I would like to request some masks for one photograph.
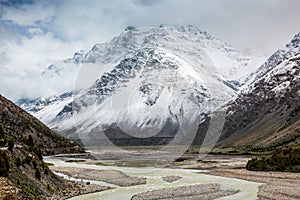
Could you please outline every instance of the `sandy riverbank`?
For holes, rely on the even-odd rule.
[[[99,170],[83,168],[67,167],[57,167],[51,166],[50,168],[52,171],[62,173],[74,178],[81,179],[93,180],[97,181],[101,181],[113,184],[117,186],[121,186],[123,187],[136,185],[145,184],[147,179],[143,178],[129,176],[120,171],[114,170]]]
[[[245,169],[220,169],[208,172],[207,174],[241,179],[256,182],[265,183],[264,185],[260,186],[259,190],[258,195],[259,200],[300,200],[300,174],[295,173],[279,172],[261,172],[249,171]]]
[[[51,196],[43,196],[43,199],[50,200],[63,200],[72,197],[91,193],[100,192],[111,188],[108,187],[92,184],[73,182],[69,181],[65,181],[65,188],[60,188],[59,190],[55,190]],[[20,189],[16,188],[12,182],[6,177],[0,177],[0,200],[21,200],[28,199],[28,198]]]
[[[212,200],[217,198],[234,194],[238,192],[238,190],[225,190],[221,189],[219,184],[196,184],[198,185],[194,185],[172,188],[170,188],[155,190],[150,191],[137,194],[132,197],[131,200],[155,200],[159,199],[170,200]]]
[[[54,194],[50,197],[46,197],[46,200],[62,200],[69,199],[69,198],[81,195],[92,193],[99,192],[110,189],[109,187],[97,185],[96,184],[82,183],[68,181],[67,186],[67,187],[57,191],[54,191]]]

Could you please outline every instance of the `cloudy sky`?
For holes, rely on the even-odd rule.
[[[87,50],[94,44],[105,40],[122,31],[126,26],[131,25],[139,27],[159,26],[161,24],[194,25],[225,41],[241,51],[250,50],[261,53],[268,54],[279,48],[289,41],[293,36],[300,31],[300,0],[270,0],[266,1],[258,0],[128,0],[124,1],[118,0],[103,1],[97,0],[0,0],[0,94],[4,95],[13,100],[23,97],[35,97],[55,94],[67,88],[59,84],[49,83],[40,77],[41,72],[52,63],[72,56],[74,52],[83,49]],[[72,83],[68,82],[69,86],[71,87]]]

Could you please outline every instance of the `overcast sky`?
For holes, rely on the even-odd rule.
[[[57,86],[51,88],[47,87],[47,82],[43,82],[39,75],[48,65],[57,61],[71,57],[75,51],[82,49],[88,50],[94,44],[105,40],[122,31],[126,26],[131,25],[139,27],[159,26],[160,24],[193,25],[228,43],[237,49],[243,51],[248,49],[260,53],[270,54],[287,43],[294,35],[300,31],[300,0],[294,0],[171,0],[111,0],[107,1],[95,0],[48,0],[43,1],[33,0],[0,0],[0,94],[15,100],[21,97],[35,97],[58,93],[64,89]]]

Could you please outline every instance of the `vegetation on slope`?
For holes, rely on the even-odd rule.
[[[23,110],[7,99],[0,95],[0,132],[3,136],[0,140],[0,144],[5,143],[10,141],[15,142],[27,142],[23,139],[30,137],[31,143],[34,142],[42,151],[43,155],[48,155],[62,153],[80,152],[84,152],[83,148],[74,142],[67,139],[54,132],[41,122],[37,119]]]
[[[286,149],[278,149],[273,155],[259,158],[255,158],[249,161],[248,162],[246,167],[248,170],[257,171],[277,171],[296,172],[300,172],[300,148],[290,148]]]
[[[46,196],[50,196],[54,191],[60,188],[64,187],[64,182],[59,178],[52,173],[48,167],[43,161],[42,152],[38,145],[33,142],[34,141],[30,142],[32,137],[29,136],[28,138],[20,137],[20,140],[9,136],[5,130],[1,126],[0,130],[1,134],[0,135],[1,141],[5,141],[8,136],[10,142],[2,142],[0,148],[0,177],[7,177],[8,180],[14,184],[12,185],[20,190],[16,195],[9,194],[6,198],[11,199],[42,199]]]
[[[47,155],[59,153],[84,152],[84,149],[75,143],[64,138],[51,130],[38,120],[11,102],[0,95],[0,171],[1,185],[6,184],[10,186],[7,188],[17,188],[15,193],[10,193],[2,195],[3,194],[2,187],[0,187],[0,199],[43,199],[52,195],[54,192],[66,187],[66,182],[65,182],[50,171],[48,167],[43,161],[43,155]]]

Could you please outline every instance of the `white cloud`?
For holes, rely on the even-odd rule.
[[[65,43],[55,38],[52,33],[44,33],[46,34],[36,35],[30,38],[19,36],[21,38],[17,42],[13,40],[2,41],[2,47],[5,51],[0,51],[0,77],[1,75],[0,84],[0,93],[14,100],[23,97],[28,97],[32,98],[42,96],[54,95],[68,90],[72,90],[74,86],[74,79],[76,79],[76,73],[66,74],[66,76],[59,79],[43,79],[40,74],[52,63],[72,56],[73,50],[82,47],[79,43],[75,42],[69,43]]]
[[[300,17],[299,6],[300,8],[300,1],[294,0],[289,0],[285,1],[275,0],[271,2],[258,0],[246,0],[242,1],[238,0],[211,0],[207,1],[189,0],[185,1],[179,0],[157,0],[153,1],[145,0],[117,1],[85,1],[68,0],[60,2],[56,9],[55,17],[51,24],[53,31],[65,39],[70,40],[83,40],[91,45],[121,31],[128,25],[133,25],[141,27],[148,26],[157,26],[161,24],[195,25],[224,40],[236,47],[242,50],[249,48],[260,48],[262,51],[270,53],[280,46],[285,44],[294,34],[300,31],[298,24]]]
[[[41,22],[44,23],[48,23],[51,21],[55,14],[55,7],[51,5],[44,4],[41,2],[39,2],[35,4],[30,4],[24,5],[20,8],[13,7],[9,7],[5,9],[3,9],[2,19],[11,21],[15,24],[22,26],[36,25]]]
[[[299,9],[300,1],[294,0],[281,1],[277,0],[270,1],[252,0],[209,0],[205,1],[191,0],[184,1],[180,0],[155,0],[105,1],[91,0],[83,1],[75,0],[53,1],[37,1],[33,4],[26,4],[18,6],[10,6],[0,5],[0,54],[0,93],[14,99],[24,96],[33,97],[57,93],[70,86],[71,80],[59,80],[63,82],[43,82],[39,76],[42,71],[50,64],[69,57],[76,51],[83,49],[87,50],[95,44],[109,38],[123,30],[126,26],[131,25],[141,27],[165,24],[195,25],[202,29],[242,50],[247,49],[259,49],[264,52],[271,53],[289,41],[293,35],[300,31],[299,23],[300,15]]]
[[[28,31],[32,36],[35,35],[40,35],[44,34],[44,31],[40,28],[29,28]]]

